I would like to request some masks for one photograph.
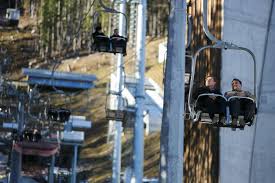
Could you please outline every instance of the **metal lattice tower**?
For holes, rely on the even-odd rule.
[[[129,30],[130,28],[129,33],[129,40],[128,44],[130,48],[134,48],[136,44],[136,38],[137,22],[137,15],[138,17],[137,9],[139,2],[138,0],[132,0],[130,3],[130,16],[129,23],[130,25]]]

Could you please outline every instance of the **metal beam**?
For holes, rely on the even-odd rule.
[[[147,0],[141,0],[138,6],[138,10],[137,31],[137,44],[136,48],[137,54],[137,62],[136,64],[138,68],[136,74],[137,83],[136,96],[135,95],[136,103],[136,113],[134,133],[134,154],[133,158],[134,162],[134,172],[133,178],[136,182],[141,183],[143,178],[144,151],[144,131],[143,114],[144,108],[145,92],[144,85],[145,75],[144,77],[145,71],[145,51],[146,29],[146,18]]]
[[[184,112],[184,84],[185,62],[185,44],[186,10],[186,0],[171,0],[171,9],[169,19],[168,44],[167,60],[165,72],[164,104],[164,108],[163,115],[161,132],[160,161],[160,176],[159,174],[160,183],[183,183],[183,168],[184,126],[183,114]]]

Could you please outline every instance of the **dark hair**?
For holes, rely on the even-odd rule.
[[[235,78],[231,81],[234,82],[232,81],[237,81],[241,84],[239,85],[242,85],[242,81],[237,78]]]
[[[217,82],[217,78],[215,76],[209,75],[205,78],[205,80],[210,77],[216,82]]]
[[[95,29],[97,31],[99,31],[103,28],[101,26],[97,26]]]

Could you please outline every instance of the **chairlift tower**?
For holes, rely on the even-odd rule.
[[[127,44],[131,47],[129,48],[135,48],[136,43],[137,29],[137,16],[138,12],[137,10],[139,9],[137,9],[139,2],[138,0],[131,0],[130,3],[130,11],[129,28],[129,44]]]
[[[169,19],[168,47],[167,54],[167,62],[165,70],[164,106],[161,131],[160,156],[160,166],[159,179],[161,183],[169,182],[178,183],[183,183],[183,158],[184,150],[183,152],[184,142],[184,122],[183,118],[184,108],[184,85],[181,84],[184,83],[185,63],[185,46],[184,39],[185,41],[186,5],[186,1],[182,0],[171,0],[171,9]]]

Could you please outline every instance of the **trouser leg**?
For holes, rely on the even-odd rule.
[[[229,105],[230,113],[232,117],[232,119],[237,119],[240,113],[240,100],[238,99],[231,99],[233,100],[229,101]]]
[[[226,112],[226,101],[225,100],[221,98],[218,98],[216,99],[217,105],[216,104],[217,108],[216,106],[217,114],[218,112],[221,116],[225,116]]]
[[[205,101],[206,103],[205,102],[206,108],[206,110],[209,115],[209,117],[212,119],[213,118],[215,113],[216,113],[217,109],[217,105],[216,101],[208,97],[207,97]]]
[[[244,110],[244,120],[247,122],[252,122],[255,112],[256,107],[255,103],[250,100],[247,100],[243,102]]]

